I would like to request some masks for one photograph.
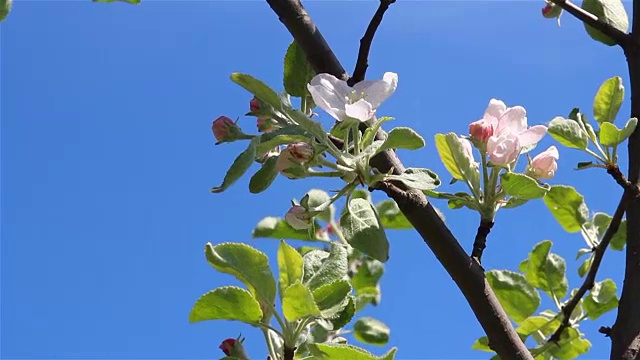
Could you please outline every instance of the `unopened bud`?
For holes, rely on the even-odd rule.
[[[308,229],[311,225],[313,220],[308,211],[303,207],[299,205],[293,205],[285,215],[285,220],[293,229],[300,230]]]
[[[469,128],[469,132],[471,136],[474,140],[480,144],[486,144],[487,140],[493,135],[493,128],[492,124],[485,120],[481,119],[470,124]]]
[[[212,129],[215,139],[219,142],[227,141],[233,138],[233,133],[239,131],[238,126],[229,118],[225,116],[221,116],[214,120],[212,125]]]

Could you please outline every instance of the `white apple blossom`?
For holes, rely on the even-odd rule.
[[[548,149],[535,156],[532,160],[528,170],[529,174],[537,178],[546,179],[550,179],[554,176],[557,169],[557,161],[559,158],[559,152],[555,146],[550,146]]]
[[[506,166],[513,162],[517,158],[520,153],[522,148],[518,137],[513,133],[508,133],[498,136],[492,136],[488,139],[487,146],[487,152],[490,162],[499,166]]]
[[[397,87],[398,77],[396,73],[386,72],[381,80],[359,82],[352,87],[349,86],[346,81],[338,79],[332,75],[325,73],[319,74],[314,77],[307,86],[310,93],[315,103],[321,108],[338,121],[342,121],[348,118],[353,118],[363,122],[372,118],[375,114],[376,110],[381,104],[384,101],[394,93]]]

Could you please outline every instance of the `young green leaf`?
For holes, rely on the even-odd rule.
[[[520,323],[536,311],[540,304],[540,298],[539,294],[534,287],[527,282],[524,275],[506,270],[491,270],[486,273],[487,280],[494,291],[496,296],[508,315],[517,323]]]
[[[351,286],[348,281],[343,279],[322,286],[313,291],[313,296],[318,307],[321,311],[322,317],[330,319],[338,316],[347,305],[349,301],[349,294],[351,291]]]
[[[441,159],[445,167],[455,179],[463,181],[468,181],[474,188],[479,189],[479,171],[477,167],[467,155],[464,149],[464,146],[461,139],[454,133],[445,134],[435,134],[435,144]]]
[[[265,217],[257,224],[252,233],[252,238],[266,238],[283,239],[305,240],[309,241],[318,240],[318,238],[314,232],[309,230],[297,230],[292,228],[284,219],[277,217]],[[319,224],[316,223],[310,228],[315,229],[319,228]]]
[[[615,235],[613,236],[609,245],[611,249],[619,251],[623,251],[625,244],[626,246],[626,235],[627,231],[626,230],[627,226],[626,223],[626,219],[623,219]]]
[[[251,193],[256,194],[261,192],[267,189],[273,182],[277,176],[278,172],[276,168],[276,165],[278,158],[277,156],[271,156],[263,163],[261,168],[252,176],[250,180],[249,187]]]
[[[283,291],[282,302],[283,313],[287,321],[292,322],[302,318],[305,318],[313,316],[320,316],[320,311],[315,302],[310,289],[300,282],[296,282]]]
[[[617,287],[614,281],[610,279],[606,279],[595,283],[588,296],[584,300],[583,306],[587,314],[591,320],[595,320],[602,315],[607,312],[618,307],[618,299],[616,293]]]
[[[600,126],[599,140],[602,145],[607,146],[615,147],[623,142],[632,134],[635,129],[637,125],[637,118],[630,118],[623,129],[618,129],[613,123],[607,122],[602,123]]]
[[[516,330],[517,333],[525,338],[532,334],[537,332],[541,333],[545,337],[550,336],[557,328],[560,324],[560,320],[555,318],[549,318],[542,316],[530,316],[522,322]]]
[[[320,206],[329,202],[330,201],[330,197],[325,191],[317,189],[311,189],[305,194],[306,202],[306,207],[310,210]],[[335,208],[332,204],[329,206],[316,217],[322,221],[329,222],[333,217],[335,212]],[[305,206],[305,204],[302,205]]]
[[[231,286],[227,286],[214,289],[201,296],[196,302],[190,313],[189,318],[190,323],[208,320],[236,320],[250,323],[261,321],[263,314],[260,305],[250,292],[239,287]]]
[[[332,325],[332,329],[340,329],[347,325],[352,319],[356,312],[355,302],[352,296],[349,296],[346,305],[339,313],[329,319]]]
[[[310,136],[302,129],[296,125],[291,125],[276,129],[270,132],[265,133],[260,136],[260,142],[256,149],[256,153],[260,155],[264,154],[278,146],[290,144],[297,142],[303,142],[310,143],[311,141]]]
[[[226,174],[221,185],[211,189],[211,192],[216,193],[222,192],[228,188],[234,183],[247,171],[254,161],[256,154],[256,147],[260,139],[256,137],[251,140],[247,149],[245,150],[236,158]]]
[[[409,222],[393,200],[384,200],[376,204],[376,210],[380,218],[382,226],[386,229],[396,229],[394,230],[412,229],[413,225]]]
[[[363,317],[354,322],[354,337],[358,340],[365,343],[376,345],[385,345],[389,341],[390,331],[389,327],[379,320],[369,317]]]
[[[365,258],[357,269],[356,273],[352,278],[352,283],[353,287],[357,290],[369,287],[373,287],[377,285],[384,272],[385,268],[383,263],[377,260]]]
[[[427,190],[431,190],[439,186],[441,183],[436,173],[428,169],[420,168],[408,168],[400,175],[390,175],[386,176],[386,179],[400,181],[410,188],[411,188],[423,191]]]
[[[573,187],[560,185],[555,185],[547,192],[543,199],[547,207],[555,218],[566,232],[572,233],[580,231],[583,224],[587,221],[589,213],[588,209],[584,201],[584,197],[579,193]]]
[[[313,291],[322,286],[344,278],[347,273],[347,268],[348,264],[347,253],[345,246],[335,243],[331,243],[331,250],[328,256],[322,262],[318,269],[314,271],[312,276],[304,283]],[[307,265],[305,260],[305,274],[307,271]],[[306,261],[308,253],[304,257]]]
[[[476,350],[488,352],[494,352],[489,346],[489,340],[487,336],[483,336],[476,340],[472,346],[472,350]]]
[[[375,123],[371,127],[367,128],[363,135],[362,140],[362,148],[365,148],[371,145],[375,139],[375,136],[382,124],[393,119],[392,117],[382,117],[377,119]]]
[[[217,270],[234,276],[248,287],[253,296],[261,302],[265,302],[268,304],[273,304],[275,300],[276,288],[275,280],[269,266],[267,255],[260,251],[244,243],[224,243],[213,246],[210,242],[205,245],[205,255],[208,262]]]
[[[380,287],[378,286],[367,287],[361,288],[356,291],[355,298],[356,311],[360,311],[367,305],[371,303],[375,305],[379,303],[381,298]]]
[[[560,299],[564,297],[568,290],[568,282],[566,276],[566,263],[564,259],[556,254],[550,252],[552,241],[546,240],[535,245],[532,251],[529,255],[525,277],[528,283],[541,290],[546,292],[552,298]]]
[[[310,350],[314,356],[313,357],[314,360],[334,360],[338,359],[361,360],[394,360],[397,349],[395,346],[382,356],[376,356],[365,350],[352,345],[344,344],[316,343],[309,346]]]
[[[308,61],[305,54],[294,39],[287,50],[284,60],[284,75],[283,80],[285,91],[290,95],[296,97],[304,97],[307,93],[307,85],[313,77],[315,73]]]
[[[570,148],[580,149],[583,150],[587,148],[588,142],[588,134],[582,128],[578,122],[573,120],[562,118],[564,117],[556,117],[549,123],[548,132],[550,136],[563,145]]]
[[[283,240],[281,240],[277,255],[278,266],[280,275],[279,280],[280,289],[281,293],[289,286],[297,282],[301,282],[303,279],[303,259],[301,254],[294,248],[289,245]]]
[[[303,283],[307,284],[312,277],[318,272],[323,265],[323,263],[328,256],[329,256],[329,252],[319,249],[314,249],[306,252],[303,256],[304,267],[303,276]]]
[[[340,223],[343,234],[350,245],[373,258],[384,262],[388,260],[389,256],[389,244],[384,230],[372,204],[364,199],[351,199],[347,205],[348,211],[341,216]]]
[[[425,146],[425,140],[416,132],[412,129],[408,127],[396,127],[389,132],[387,137],[380,149],[377,152],[381,152],[387,149],[395,149],[399,148],[411,150],[416,150],[421,148]]]
[[[277,93],[264,83],[248,74],[237,73],[233,73],[230,77],[231,80],[256,96],[260,100],[276,109],[282,108],[281,100]]]
[[[4,21],[10,12],[12,7],[13,0],[0,0],[0,22]],[[139,2],[141,0],[135,0]]]
[[[513,196],[523,200],[531,200],[543,197],[549,189],[548,185],[540,186],[536,180],[524,174],[510,172],[501,174],[501,184],[503,189],[507,195]]]
[[[575,359],[589,351],[591,344],[587,339],[581,338],[583,334],[573,327],[569,327],[563,331],[556,346],[549,347],[549,353],[555,358],[562,360],[566,360]]]
[[[618,76],[615,76],[603,82],[598,91],[594,99],[593,109],[595,120],[601,125],[606,122],[613,123],[618,113],[624,98],[624,88],[622,84],[622,78]],[[606,11],[612,11],[621,10],[626,19],[626,13],[620,1],[621,0],[585,0],[586,3],[596,3],[596,5],[605,6],[612,6],[612,8]]]

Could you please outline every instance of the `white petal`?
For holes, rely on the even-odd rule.
[[[494,99],[492,98],[490,101],[488,106],[485,111],[485,118],[486,118],[488,114],[489,116],[494,118],[499,119],[502,115],[507,109],[505,103],[500,100]]]
[[[344,114],[341,116],[340,112],[348,101],[347,97],[349,96],[350,89],[345,81],[340,80],[329,74],[317,74],[307,86],[308,89],[315,103],[321,108],[338,120],[342,120],[344,118]]]
[[[547,132],[547,127],[542,125],[536,125],[522,132],[518,135],[520,142],[521,146],[524,147],[534,144],[538,143]],[[557,148],[556,151],[557,154]]]
[[[527,128],[527,123],[526,110],[520,106],[516,106],[511,108],[507,109],[499,119],[498,124],[496,131],[499,134],[510,132],[518,134],[526,130]]]
[[[384,75],[382,80],[370,81],[364,81],[354,86],[354,88],[359,93],[364,92],[364,99],[371,104],[374,109],[379,107],[382,103],[394,93],[397,87],[398,81],[398,77],[396,73],[388,72],[384,74]]]
[[[374,111],[372,105],[362,98],[353,104],[347,104],[345,107],[345,112],[348,117],[354,118],[359,120],[362,122],[369,120],[374,114]]]

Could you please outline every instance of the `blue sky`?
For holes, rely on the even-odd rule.
[[[167,358],[178,359],[217,358],[219,341],[243,333],[251,357],[266,358],[259,331],[228,321],[188,324],[188,314],[195,300],[209,289],[238,282],[213,270],[203,258],[205,242],[245,241],[275,257],[277,240],[251,239],[251,229],[262,217],[286,213],[290,198],[299,198],[311,187],[335,188],[338,183],[280,179],[264,194],[249,194],[247,176],[223,194],[209,194],[209,188],[218,184],[243,144],[214,145],[210,121],[223,114],[235,118],[247,112],[250,95],[227,79],[232,72],[248,72],[281,91],[282,58],[291,38],[264,1],[147,1],[138,6],[71,1],[16,1],[8,19],[0,26],[1,58],[2,179],[1,358]],[[433,144],[433,134],[451,132],[466,133],[469,123],[480,118],[491,97],[527,108],[530,124],[542,124],[578,106],[591,116],[592,99],[602,80],[620,74],[629,83],[621,49],[608,47],[589,39],[580,23],[565,14],[560,28],[540,15],[543,1],[399,1],[391,7],[376,37],[370,59],[369,78],[379,78],[386,70],[399,73],[399,88],[377,113],[396,117],[390,126],[411,126],[428,140],[425,149],[398,152],[406,165],[432,168],[448,181]],[[489,356],[469,349],[482,332],[462,295],[416,232],[390,230],[391,256],[382,280],[382,303],[363,312],[389,324],[392,338],[386,347],[366,347],[379,354],[398,345],[397,359],[481,359]],[[498,214],[483,260],[486,269],[515,269],[536,242],[551,239],[555,251],[567,259],[570,288],[578,287],[576,251],[585,244],[579,234],[565,234],[539,200]],[[307,1],[308,10],[347,69],[353,70],[359,40],[377,5],[376,1]],[[577,173],[571,169],[587,156],[560,147],[560,169],[552,183],[573,185],[585,195],[590,211],[614,212],[621,191],[603,171],[593,170]],[[479,217],[466,210],[449,211],[444,202],[436,202],[465,249],[470,249]],[[609,341],[596,332],[600,326],[613,325],[615,311],[581,327],[593,344],[588,359],[608,358]],[[621,280],[624,253],[609,251],[598,277]],[[239,120],[246,129],[254,130],[253,118]],[[630,108],[624,104],[618,122],[626,121]],[[555,143],[546,136],[535,153]],[[626,171],[626,146],[621,159]]]

